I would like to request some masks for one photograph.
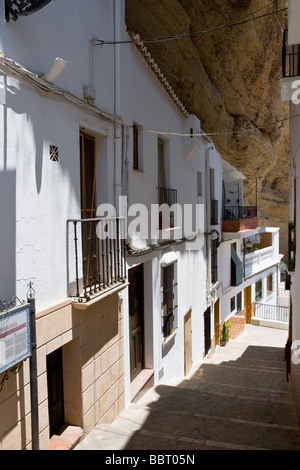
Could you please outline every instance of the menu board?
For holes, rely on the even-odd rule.
[[[31,355],[30,340],[30,307],[27,303],[23,305],[16,307],[8,311],[0,313],[0,373],[4,372],[16,364],[22,361]]]

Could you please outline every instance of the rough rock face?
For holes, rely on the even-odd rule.
[[[277,124],[273,123],[288,116],[288,106],[280,101],[281,55],[283,30],[286,24],[286,12],[277,13],[252,21],[247,20],[275,11],[279,3],[264,0],[126,0],[126,20],[128,30],[139,34],[142,40],[188,33],[194,33],[241,21],[247,21],[242,25],[234,26],[203,34],[196,34],[192,37],[146,44],[149,50],[177,94],[191,113],[197,115],[201,122],[203,130],[208,133],[220,133],[212,138],[222,157],[242,171],[247,178],[244,185],[245,205],[255,205],[257,200],[261,226],[279,226],[281,230],[280,245],[281,253],[287,254],[287,227],[289,216],[289,167],[288,120]]]

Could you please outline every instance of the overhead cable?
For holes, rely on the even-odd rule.
[[[261,15],[256,17],[238,21],[238,22],[221,25],[217,27],[199,31],[195,32],[185,33],[176,35],[161,37],[150,39],[143,39],[142,42],[145,44],[163,42],[174,40],[177,40],[185,38],[192,38],[196,36],[218,31],[224,30],[224,29],[242,25],[276,14],[284,12],[288,10],[288,8],[284,8],[279,10],[278,10]],[[106,45],[113,45],[130,44],[135,43],[141,41],[140,36],[136,34],[132,40],[116,41],[108,41],[97,39],[96,44],[101,46]]]

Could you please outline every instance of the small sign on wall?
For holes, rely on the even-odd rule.
[[[30,338],[30,308],[29,304],[25,304],[4,312],[0,314],[0,374],[9,369],[16,364],[24,360],[31,355]]]

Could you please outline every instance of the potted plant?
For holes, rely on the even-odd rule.
[[[221,336],[220,343],[221,346],[225,346],[229,340],[230,336],[229,333],[231,325],[229,321],[227,321],[223,324]]]

